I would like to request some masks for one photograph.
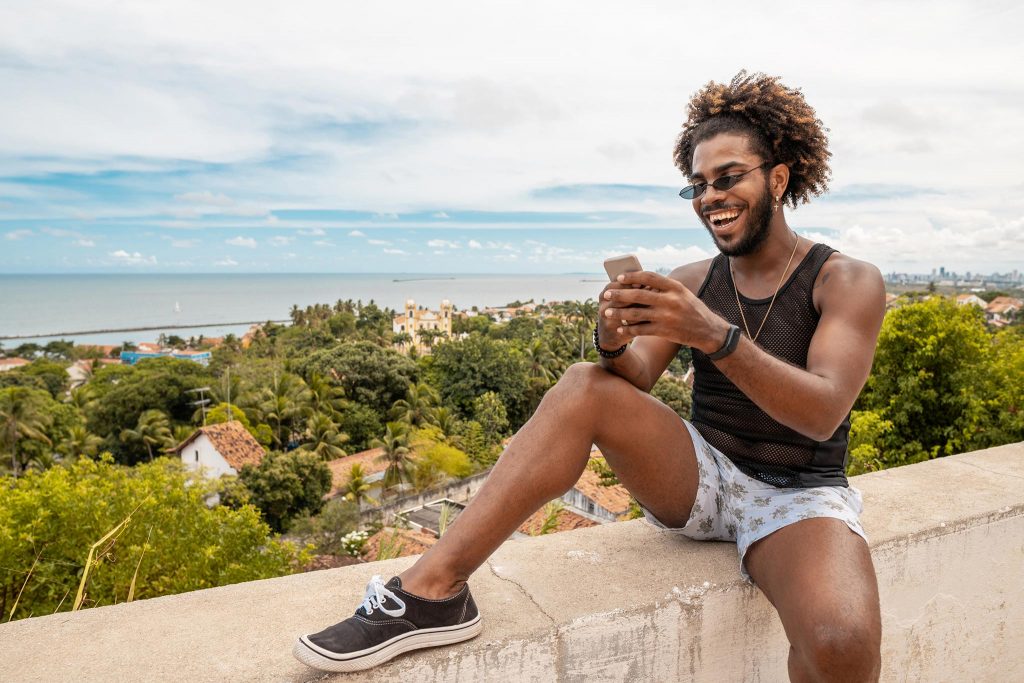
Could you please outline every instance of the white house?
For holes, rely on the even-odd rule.
[[[265,453],[264,449],[248,431],[238,421],[233,421],[199,428],[175,449],[188,469],[193,470],[201,469],[208,478],[218,478],[225,475],[236,475],[245,464],[259,465]]]

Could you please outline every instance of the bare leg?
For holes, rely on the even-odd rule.
[[[620,378],[591,363],[574,364],[545,396],[533,417],[521,429],[500,458],[481,490],[447,533],[401,576],[406,591],[433,600],[456,594],[469,577],[531,514],[549,501],[559,497],[577,481],[587,463],[592,442],[597,444],[624,486],[664,523],[681,526],[687,519],[696,494],[697,472],[692,440],[682,420],[667,406]]]
[[[794,523],[758,541],[748,550],[745,561],[748,572],[778,612],[791,645],[788,664],[790,679],[796,683],[826,681],[878,681],[880,672],[881,617],[876,576],[867,544],[840,520],[829,518],[813,518]]]

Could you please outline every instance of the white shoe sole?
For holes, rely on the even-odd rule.
[[[304,664],[322,670],[334,672],[351,672],[365,670],[379,665],[405,652],[418,649],[453,644],[470,639],[480,634],[484,626],[479,613],[472,621],[454,626],[428,629],[421,629],[397,636],[373,648],[343,655],[331,652],[314,644],[305,636],[301,636],[294,642],[293,655]]]

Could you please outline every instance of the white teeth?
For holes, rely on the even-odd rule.
[[[720,223],[735,219],[740,213],[738,210],[731,210],[708,215],[711,222]]]

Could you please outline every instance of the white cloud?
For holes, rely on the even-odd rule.
[[[474,249],[480,249],[482,248],[482,244],[478,241],[474,239],[470,239],[468,243],[469,248]]]
[[[255,239],[241,236],[225,240],[225,243],[234,246],[250,248],[256,248],[257,244]]]
[[[18,229],[20,230],[15,230],[5,233],[5,238],[9,240],[17,240],[33,235],[32,231],[27,229]]]
[[[269,244],[276,247],[280,247],[285,246],[294,241],[294,237],[280,236],[274,236],[267,240]]]
[[[350,237],[366,237],[366,234],[359,230],[353,230],[348,233],[349,238]]]
[[[224,207],[229,207],[234,206],[235,202],[224,194],[220,193],[215,193],[208,191],[199,191],[182,193],[174,196],[175,200],[183,203],[207,206]]]
[[[173,248],[193,248],[201,244],[201,240],[196,238],[182,239],[172,239],[170,241]]]
[[[386,248],[382,252],[386,254],[399,255],[407,255],[408,252],[400,249]]]
[[[214,265],[221,266],[228,266],[230,267],[239,265],[237,261],[236,261],[230,257],[225,257],[224,259],[220,260],[214,262]]]
[[[313,228],[311,229],[302,229],[298,230],[298,234],[304,236],[323,236],[327,234],[323,229],[319,228]]]
[[[138,252],[128,252],[122,249],[110,253],[109,255],[118,263],[124,265],[155,265],[157,261],[155,256],[145,256]]]
[[[637,256],[644,269],[649,270],[654,270],[658,268],[672,268],[697,261],[709,258],[714,254],[702,248],[695,246],[682,247],[670,244],[657,248],[639,247],[632,250]]]
[[[375,239],[368,239],[367,242],[372,245],[379,246],[386,246],[391,244],[390,241]]]
[[[440,239],[432,239],[427,242],[427,245],[432,248],[438,248],[459,249],[461,245],[457,241],[453,241]]]
[[[334,247],[335,244],[327,240],[318,240],[314,241],[314,245],[319,246],[330,247]]]
[[[87,248],[96,247],[95,242],[90,239],[83,238],[76,240],[72,243],[76,246]]]
[[[447,219],[451,217],[447,214],[447,213],[443,211],[439,211],[432,214],[432,217],[440,219]]]

